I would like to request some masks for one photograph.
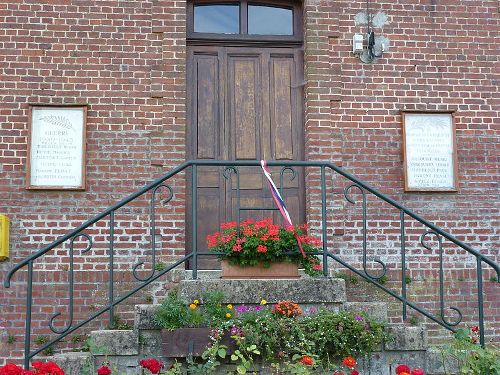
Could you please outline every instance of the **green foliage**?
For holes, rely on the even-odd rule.
[[[497,282],[499,281],[498,276],[494,275],[492,275],[491,277],[490,275],[489,281],[493,282]]]
[[[412,278],[409,276],[405,276],[405,284],[407,284],[407,285],[411,283],[412,282]]]
[[[349,283],[353,284],[353,285],[358,283],[358,278],[353,274],[345,272],[339,272],[341,271],[337,272],[335,276],[336,278],[340,278]]]
[[[166,264],[162,262],[157,262],[154,267],[156,271],[162,271],[166,268]]]
[[[114,316],[113,314],[112,322],[108,327],[109,330],[128,330],[132,329],[131,325],[126,322],[122,321],[121,317],[119,315],[115,314]]]
[[[17,339],[16,336],[12,335],[8,335],[7,340],[6,339],[7,344],[11,345],[15,343]]]
[[[384,285],[387,283],[388,279],[387,275],[385,275],[381,276],[382,277],[376,279],[376,280],[379,284]]]
[[[408,319],[408,323],[412,326],[417,326],[419,324],[419,320],[417,316],[415,315],[413,315]]]
[[[387,336],[384,332],[384,324],[372,320],[364,314],[356,315],[347,312],[337,313],[327,310],[321,310],[314,314],[301,318],[291,318],[279,316],[268,310],[263,310],[258,312],[244,313],[238,325],[245,333],[246,345],[254,344],[260,349],[264,358],[270,361],[276,361],[277,356],[284,360],[289,359],[296,355],[305,355],[305,353],[313,353],[319,358],[326,361],[329,357],[338,359],[347,356],[361,356],[372,352]]]
[[[49,340],[49,338],[48,336],[44,336],[40,335],[36,337],[34,341],[35,341],[36,344],[41,346],[42,345],[46,344]]]
[[[500,350],[495,348],[483,348],[477,344],[477,336],[471,335],[467,329],[461,328],[455,333],[453,341],[440,349],[445,367],[445,373],[448,374],[446,370],[446,359],[450,358],[456,361],[458,364],[460,374],[479,375],[500,374]]]
[[[41,352],[43,355],[48,356],[52,356],[54,353],[54,347],[52,346],[50,346],[48,347]]]
[[[84,341],[85,337],[86,336],[80,335],[75,335],[71,338],[71,342],[74,343],[79,343]]]
[[[221,364],[220,360],[225,359],[227,354],[227,346],[220,343],[223,336],[223,329],[216,329],[216,335],[211,336],[212,340],[212,344],[202,353],[201,357],[202,363],[197,363],[192,357],[188,357],[188,374],[196,375],[213,374],[220,365]]]
[[[187,305],[178,295],[174,290],[163,301],[155,314],[154,320],[163,328],[171,330],[183,327],[198,327],[202,326],[217,327],[228,321],[232,316],[232,309],[223,304],[224,296],[221,291],[209,291],[202,294],[201,299],[201,304],[196,300]]]

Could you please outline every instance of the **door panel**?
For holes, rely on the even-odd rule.
[[[291,48],[267,48],[204,46],[188,46],[188,158],[234,160],[303,160],[303,144],[302,91],[299,83],[303,80],[301,50]],[[237,219],[237,177],[231,173],[229,180],[223,177],[221,168],[198,167],[198,209],[197,222],[198,230],[197,251],[206,251],[205,235],[217,231],[221,222]],[[281,216],[275,206],[260,167],[243,167],[239,169],[240,219],[273,216],[276,222],[281,222]],[[298,223],[304,220],[303,172],[298,170],[293,180],[290,173],[283,173],[283,194],[292,219]],[[217,263],[213,256],[211,260],[199,259],[199,268],[216,268]],[[191,219],[188,217],[187,253],[191,248]],[[279,186],[281,168],[271,168],[275,182]],[[269,210],[254,210],[250,208],[265,208]]]
[[[258,56],[252,57],[246,57],[228,56],[228,63],[229,68],[228,75],[228,99],[230,116],[229,119],[229,130],[234,142],[230,152],[234,150],[234,156],[236,160],[246,159],[255,160],[260,152],[260,97],[260,75],[259,68],[260,62]]]

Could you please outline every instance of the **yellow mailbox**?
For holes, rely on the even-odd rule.
[[[9,221],[8,217],[4,215],[0,215],[0,261],[2,261],[6,260],[9,256]]]

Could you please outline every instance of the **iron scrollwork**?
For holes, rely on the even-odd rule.
[[[63,334],[67,332],[72,326],[73,322],[74,298],[74,265],[73,261],[74,247],[74,243],[77,238],[82,237],[86,239],[88,243],[86,248],[81,252],[82,254],[86,253],[92,249],[93,243],[91,236],[85,233],[79,233],[71,238],[69,245],[69,309],[69,321],[66,327],[62,329],[58,329],[54,326],[54,322],[56,318],[63,314],[58,312],[52,316],[49,322],[49,327],[51,331],[57,334]]]
[[[167,191],[166,197],[160,200],[163,205],[165,205],[170,202],[173,198],[174,194],[172,189],[169,185],[165,184],[160,184],[153,189],[150,204],[150,225],[151,247],[151,269],[150,274],[143,278],[138,274],[138,268],[143,266],[145,262],[143,261],[138,263],[133,266],[133,275],[135,279],[139,281],[144,282],[152,278],[155,272],[156,264],[156,228],[155,215],[156,209],[157,193],[162,189],[166,189]]]
[[[352,184],[344,188],[344,196],[347,201],[352,204],[357,204],[356,200],[349,196],[351,189],[355,188],[358,189],[362,196],[363,227],[363,269],[365,274],[372,279],[376,280],[380,280],[385,276],[387,271],[387,267],[385,263],[378,258],[371,259],[372,261],[380,265],[382,268],[381,272],[377,275],[373,275],[368,271],[367,266],[367,207],[366,194],[363,188],[357,184]]]
[[[445,309],[444,296],[444,282],[443,259],[443,255],[442,238],[436,232],[431,230],[426,230],[420,237],[420,242],[422,246],[428,250],[432,251],[432,247],[426,243],[426,236],[432,235],[436,237],[438,243],[439,259],[440,266],[439,273],[440,314],[442,322],[450,327],[457,326],[462,320],[462,313],[458,308],[450,306],[449,309],[454,311],[458,314],[458,318],[454,321],[448,321],[445,316],[444,309]]]

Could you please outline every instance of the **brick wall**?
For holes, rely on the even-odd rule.
[[[135,1],[40,1],[3,1],[0,8],[0,212],[11,218],[11,258],[0,265],[0,276],[3,280],[9,267],[179,163],[185,159],[186,94],[185,69],[185,2],[161,0]],[[366,33],[366,1],[309,1],[304,2],[305,62],[305,151],[307,160],[330,160],[351,172],[499,262],[498,147],[499,136],[498,63],[499,10],[497,1],[402,0],[371,3],[375,34],[385,38],[388,51],[372,64],[364,64],[350,52],[353,33]],[[28,191],[25,187],[29,104],[87,104],[87,188],[84,192]],[[457,130],[459,189],[457,193],[403,193],[400,109],[454,110]],[[89,244],[81,237],[75,242],[75,321],[98,309],[107,299],[107,253],[109,216],[87,230],[95,238],[91,250],[81,253]],[[143,277],[150,268],[150,239],[149,198],[147,194],[131,207],[116,211],[116,247],[117,293],[134,283],[129,272],[130,262],[145,261]],[[47,335],[46,323],[58,310],[64,313],[54,321],[60,330],[67,314],[68,245],[59,247],[35,264],[36,275],[34,336]],[[353,264],[360,265],[361,243],[361,207],[347,203],[343,195],[346,180],[333,175],[328,189],[330,225],[328,246]],[[389,268],[389,284],[400,277],[399,213],[369,198],[367,253],[379,255]],[[429,251],[418,244],[424,227],[407,216],[407,265],[411,279],[423,283],[432,279],[433,286],[414,283],[408,291],[436,312],[438,307],[436,278],[439,261],[435,242]],[[156,234],[160,262],[175,260],[184,250],[184,175],[168,182],[175,194],[167,206],[158,205]],[[22,339],[26,273],[14,277],[11,289],[0,289],[0,358],[19,358],[22,354]],[[475,307],[463,301],[475,291],[474,259],[445,242],[447,306],[460,306],[467,322],[474,325]],[[500,306],[498,285],[486,284],[487,336],[496,341],[500,335]],[[308,173],[308,221],[318,230],[320,191],[316,189],[318,173]],[[148,293],[160,295],[163,287],[157,284]],[[494,275],[484,266],[485,282]],[[368,262],[368,268],[378,273],[377,264]],[[133,301],[150,299],[145,293]],[[7,344],[10,335],[17,338],[15,343]],[[444,333],[436,330],[437,339]]]

